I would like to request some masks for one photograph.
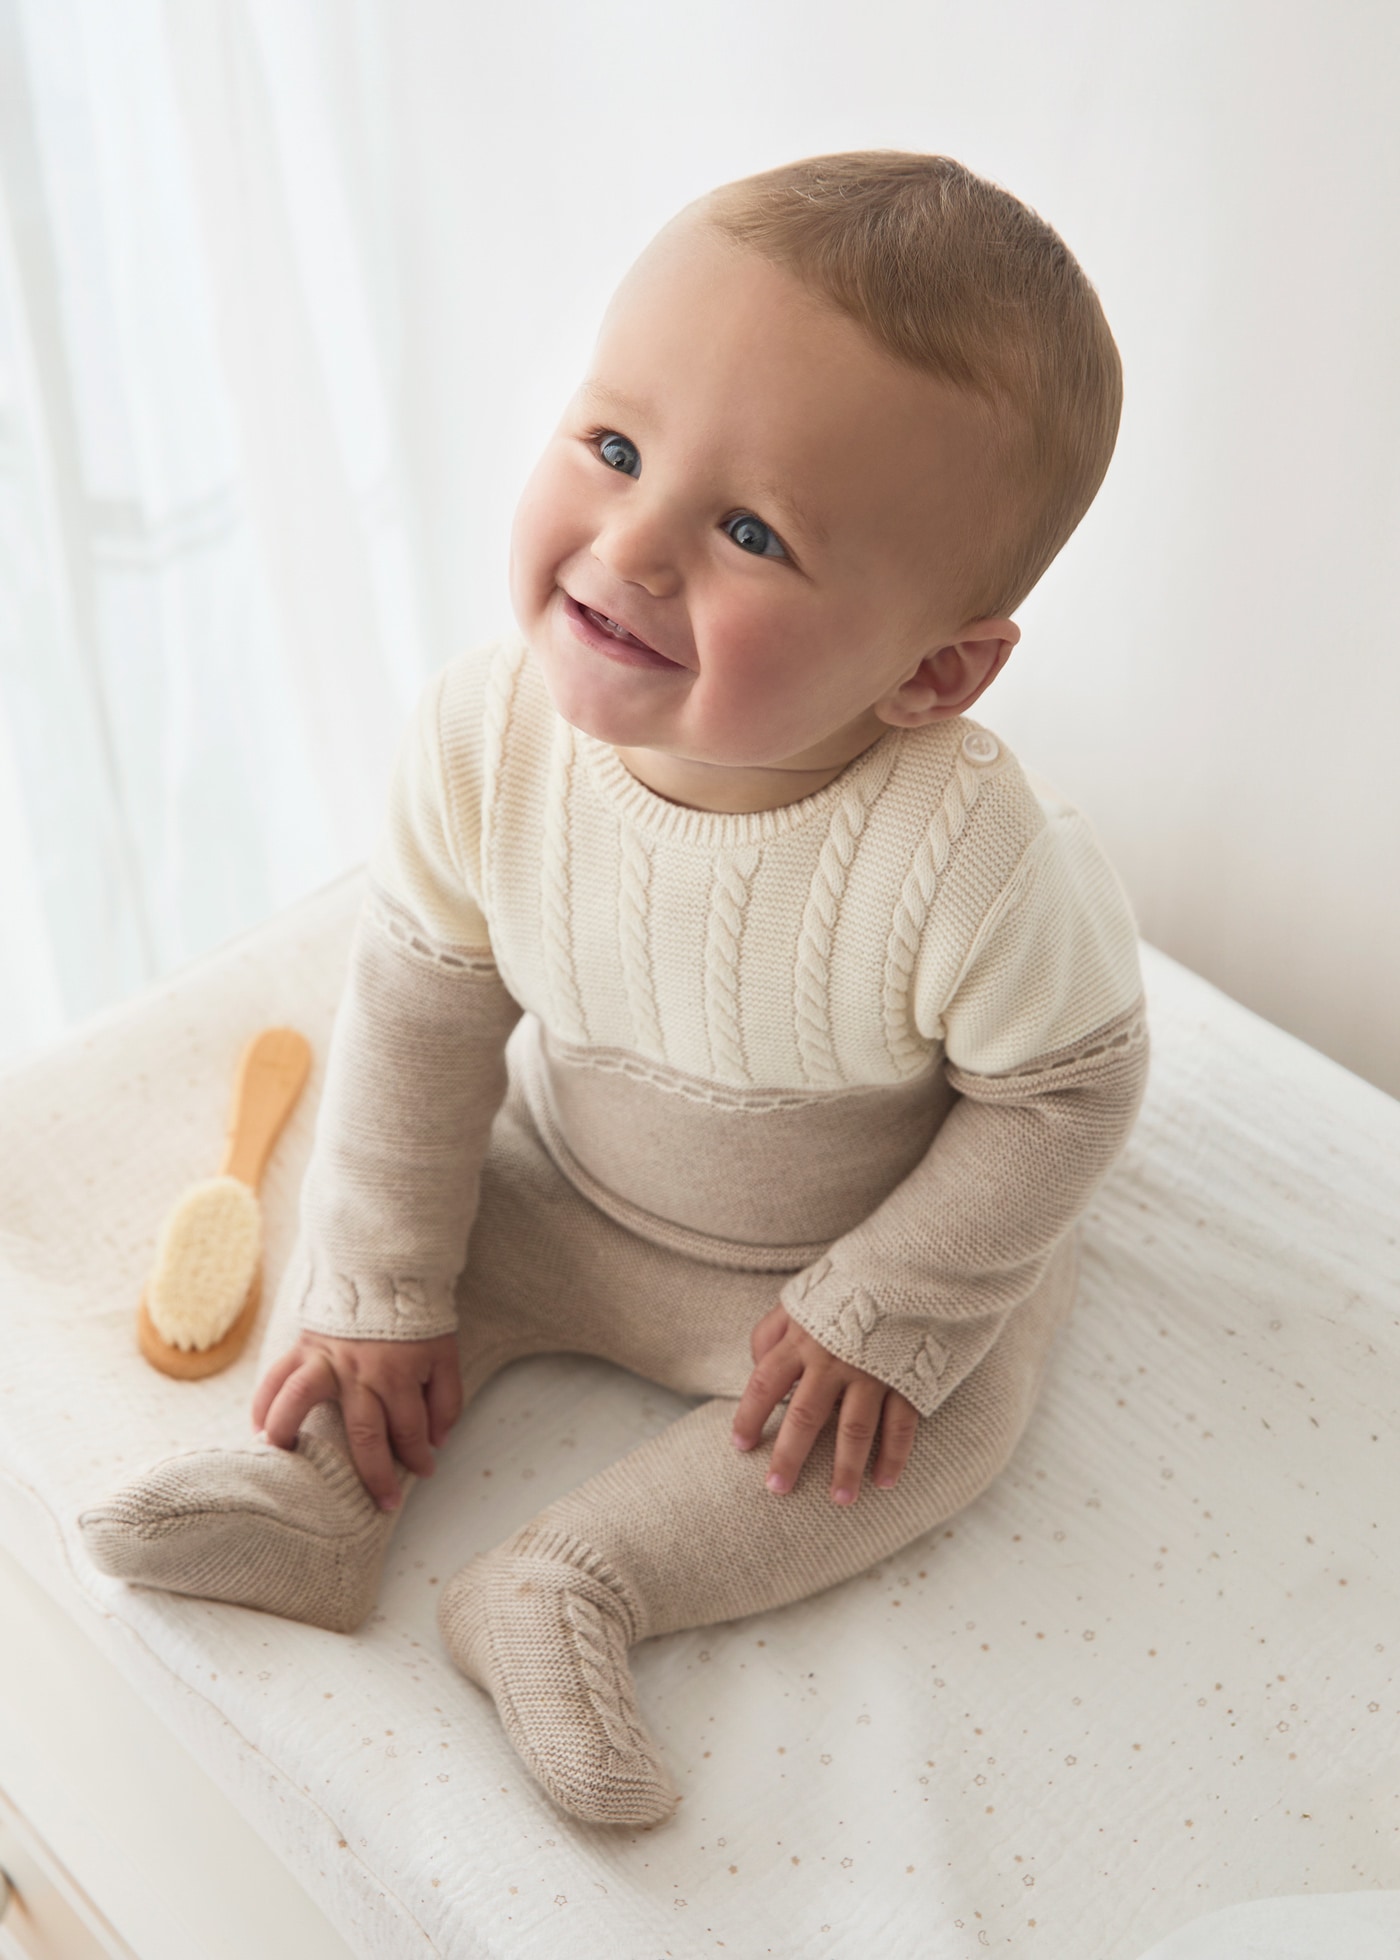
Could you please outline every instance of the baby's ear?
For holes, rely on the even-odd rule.
[[[875,714],[891,725],[914,727],[965,713],[1001,671],[1020,636],[1020,628],[1008,620],[980,621],[968,629],[968,635],[925,655],[914,672],[873,706]]]

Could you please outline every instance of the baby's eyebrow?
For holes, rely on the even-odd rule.
[[[632,397],[589,378],[583,385],[580,392],[606,404],[634,414],[645,415],[649,413],[645,405]]]
[[[794,500],[791,494],[780,486],[766,481],[758,481],[756,486],[762,498],[778,506],[794,524],[798,531],[805,534],[824,547],[830,544],[828,529]]]
[[[783,486],[767,480],[755,480],[755,487],[761,498],[779,507],[797,530],[823,546],[830,545],[828,529],[798,502]],[[582,384],[581,393],[608,406],[639,417],[650,418],[651,411],[646,404],[620,391],[590,378]]]

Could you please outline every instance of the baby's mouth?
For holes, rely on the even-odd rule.
[[[615,621],[580,602],[575,602],[580,604],[580,610],[598,626],[620,640],[654,654],[658,651],[622,627]]]
[[[618,647],[617,658],[630,665],[650,667],[672,671],[683,670],[683,664],[661,653],[610,616],[582,603],[565,590],[563,596],[565,613],[587,641],[588,635],[603,636]]]

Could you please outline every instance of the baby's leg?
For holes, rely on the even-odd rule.
[[[786,1409],[774,1410],[759,1447],[742,1454],[729,1441],[738,1393],[709,1399],[549,1507],[495,1550],[471,1561],[445,1589],[438,1616],[445,1641],[461,1669],[493,1693],[515,1748],[551,1795],[574,1814],[599,1822],[656,1822],[672,1809],[677,1793],[638,1713],[626,1648],[643,1638],[742,1617],[800,1600],[864,1571],[966,1507],[1006,1465],[1032,1409],[1052,1337],[1071,1307],[1078,1250],[1071,1234],[1033,1298],[1020,1307],[995,1345],[941,1407],[921,1422],[910,1460],[893,1490],[864,1483],[854,1506],[832,1504],[835,1422],[829,1419],[791,1492],[779,1496],[766,1490],[769,1449]]]
[[[340,1405],[332,1401],[317,1404],[303,1420],[293,1451],[250,1439],[244,1448],[188,1449],[149,1465],[77,1519],[86,1548],[98,1568],[128,1581],[246,1606],[348,1634],[361,1624],[375,1604],[387,1546],[404,1507],[383,1512],[367,1491],[351,1455]],[[509,1330],[493,1322],[484,1308],[461,1318],[459,1340],[464,1408],[490,1375],[521,1349]],[[306,1278],[305,1246],[299,1233],[261,1343],[256,1379],[294,1344]],[[419,1479],[395,1459],[393,1468],[404,1501]]]

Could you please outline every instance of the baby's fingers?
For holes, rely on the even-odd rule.
[[[789,1319],[786,1308],[778,1301],[755,1325],[750,1334],[751,1357],[755,1363],[759,1362],[767,1352],[782,1339],[789,1326]]]
[[[254,1419],[258,1422],[258,1399],[271,1382],[280,1377],[278,1384],[263,1401],[261,1426],[268,1442],[287,1450],[294,1449],[302,1421],[318,1402],[338,1400],[337,1380],[328,1356],[319,1351],[293,1350],[278,1361],[261,1383],[254,1404]]]
[[[435,1463],[429,1437],[429,1418],[425,1400],[425,1387],[420,1383],[399,1381],[378,1388],[377,1393],[387,1413],[390,1442],[394,1457],[409,1470],[423,1477],[434,1475]]]
[[[425,1392],[429,1423],[429,1438],[434,1448],[441,1448],[462,1410],[461,1374],[455,1350],[449,1358],[435,1365]]]
[[[263,1431],[272,1404],[285,1382],[307,1357],[298,1349],[293,1347],[270,1365],[254,1389],[251,1405],[252,1424],[254,1431]]]
[[[802,1360],[790,1351],[772,1350],[754,1369],[739,1401],[732,1422],[732,1439],[736,1448],[747,1450],[756,1444],[772,1411],[788,1392],[803,1370]]]
[[[354,1463],[367,1489],[381,1509],[396,1509],[400,1501],[400,1492],[387,1435],[385,1408],[378,1396],[358,1381],[350,1380],[342,1385],[341,1402],[345,1428]]]
[[[880,1451],[871,1477],[877,1487],[890,1488],[896,1483],[911,1456],[921,1416],[906,1399],[892,1390],[886,1398],[881,1419],[881,1436]]]
[[[859,1494],[861,1477],[876,1433],[884,1387],[880,1382],[866,1379],[853,1382],[845,1388],[837,1427],[831,1494],[833,1501],[843,1505],[855,1502]]]

